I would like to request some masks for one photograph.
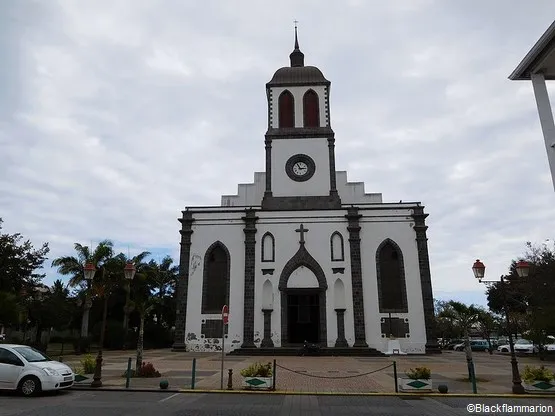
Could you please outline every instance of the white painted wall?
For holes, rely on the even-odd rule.
[[[252,183],[238,185],[238,193],[235,195],[223,195],[221,198],[221,206],[260,206],[265,192],[265,172],[255,172],[254,177],[254,182]]]
[[[305,247],[320,265],[325,273],[328,286],[326,308],[327,331],[326,340],[328,346],[334,346],[337,338],[337,320],[334,305],[333,287],[337,276],[348,276],[339,274],[333,275],[332,267],[345,267],[345,273],[351,273],[347,261],[343,262],[331,261],[330,238],[334,231],[341,231],[345,241],[348,241],[347,224],[344,209],[335,211],[285,212],[273,212],[263,211],[257,214],[260,218],[257,226],[260,237],[269,231],[274,235],[276,247],[275,263],[260,262],[260,247],[257,252],[256,281],[262,282],[268,278],[272,282],[274,293],[274,311],[272,315],[272,332],[274,345],[281,346],[281,293],[278,289],[281,272],[286,264],[295,254],[299,248],[299,233],[294,231],[302,224],[309,230],[305,235]],[[314,287],[318,285],[316,278],[307,267],[296,269],[288,282],[295,287]],[[263,335],[262,287],[257,287],[257,295],[255,299],[255,325]],[[345,283],[345,295],[348,304],[352,305],[352,292],[349,278]],[[273,275],[262,275],[261,268],[274,268]],[[352,324],[346,327],[346,335],[353,337],[354,328]],[[345,248],[346,260],[349,255],[349,249],[347,244]],[[352,321],[352,311],[348,315]],[[302,286],[303,283],[311,286]],[[346,321],[348,317],[346,312]]]
[[[269,111],[272,118],[272,128],[279,128],[279,110],[278,106],[280,94],[285,90],[289,90],[293,94],[295,109],[295,127],[303,127],[304,120],[303,103],[303,95],[310,89],[314,90],[318,95],[320,116],[319,119],[321,128],[322,127],[326,126],[325,97],[325,86],[302,86],[296,87],[279,87],[271,88],[273,99],[269,106]]]
[[[373,203],[382,203],[382,193],[365,193],[365,184],[362,182],[348,182],[347,177],[347,171],[336,171],[336,188],[343,204]]]
[[[377,286],[376,252],[382,241],[388,238],[396,242],[402,251],[404,264],[408,306],[408,314],[392,314],[392,317],[409,318],[410,338],[400,339],[402,351],[409,353],[424,353],[426,340],[418,255],[412,218],[402,219],[403,210],[397,210],[399,217],[394,221],[376,221],[375,214],[368,211],[359,211],[364,216],[361,220],[361,250],[363,273],[363,288],[365,309],[366,333],[367,341],[370,346],[387,352],[387,339],[382,337],[381,331],[380,318],[389,316],[386,314],[379,314],[379,308]]]
[[[307,196],[328,195],[330,188],[329,157],[328,142],[326,138],[312,138],[310,139],[277,139],[272,141],[272,192],[274,196]],[[292,156],[298,154],[305,154],[309,156],[314,160],[316,167],[314,175],[308,180],[304,182],[297,182],[288,177],[285,170],[286,161]]]
[[[292,272],[289,278],[287,285],[288,288],[318,288],[319,284],[318,280],[316,276],[308,267],[300,266]]]
[[[271,332],[274,346],[281,347],[281,293],[278,288],[281,273],[285,265],[299,248],[299,233],[295,232],[301,223],[309,230],[305,235],[305,247],[324,270],[328,287],[326,295],[327,345],[333,346],[337,338],[337,321],[335,308],[345,307],[345,334],[348,344],[352,346],[354,342],[354,327],[350,259],[346,215],[344,210],[285,212],[259,211],[256,238],[257,243],[255,267],[255,342],[259,346],[263,337],[263,309],[273,307]],[[398,204],[383,204],[384,209],[361,210],[361,247],[363,274],[363,285],[366,331],[366,340],[370,346],[387,352],[387,340],[382,338],[380,320],[388,315],[379,313],[375,256],[379,244],[389,237],[399,245],[403,253],[409,312],[405,314],[393,314],[394,317],[409,318],[410,338],[400,340],[402,350],[411,353],[423,353],[426,341],[417,250],[410,209]],[[231,277],[229,338],[226,342],[226,351],[239,347],[243,337],[244,238],[242,217],[244,212],[229,212],[230,209],[220,208],[222,212],[210,213],[201,211],[194,214],[188,299],[186,336],[188,349],[202,351],[214,348],[214,340],[200,339],[202,318],[219,318],[219,315],[204,315],[200,314],[204,255],[208,247],[218,240],[225,244],[231,255]],[[305,267],[295,270],[289,281],[289,287],[317,287],[316,277]],[[275,262],[262,262],[260,239],[268,230],[275,236]],[[331,261],[330,237],[336,230],[342,234],[345,246],[345,261]],[[332,272],[332,268],[345,267],[344,274]],[[263,274],[261,269],[273,269],[272,274]]]
[[[194,213],[195,221],[192,226],[191,247],[191,257],[189,277],[186,328],[186,339],[187,347],[194,351],[205,351],[207,344],[214,346],[215,340],[206,340],[201,338],[201,325],[203,319],[221,319],[220,314],[201,314],[202,290],[204,259],[206,251],[215,241],[221,241],[229,250],[231,259],[230,274],[231,281],[230,292],[228,339],[226,341],[226,351],[237,346],[242,339],[243,329],[243,296],[244,266],[244,222],[240,219],[245,213],[228,213],[224,212],[215,214],[205,213]],[[187,340],[189,334],[195,334],[196,340]],[[219,338],[217,345],[221,345]]]
[[[265,190],[265,172],[255,172],[255,181],[252,183],[238,185],[238,193],[235,195],[223,195],[221,198],[221,206],[260,206]],[[336,171],[336,182],[337,190],[343,204],[376,203],[382,203],[382,193],[366,193],[364,183],[362,182],[348,182],[347,177],[347,172],[343,171]],[[279,169],[285,169],[283,164]],[[328,155],[327,160],[330,160]]]

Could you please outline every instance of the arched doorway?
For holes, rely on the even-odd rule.
[[[280,276],[279,289],[281,293],[281,320],[282,346],[301,344],[305,341],[316,343],[327,343],[326,306],[326,297],[327,285],[324,272],[320,266],[302,245],[298,252],[289,261],[284,268]]]

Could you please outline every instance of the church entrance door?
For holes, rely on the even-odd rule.
[[[319,291],[311,290],[301,290],[288,291],[287,296],[287,311],[288,339],[289,343],[295,344],[299,344],[305,341],[316,343],[320,342],[320,295]]]

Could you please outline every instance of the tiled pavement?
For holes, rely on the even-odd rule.
[[[278,366],[276,373],[276,389],[282,391],[311,392],[394,392],[394,382],[392,360],[396,360],[398,373],[402,375],[411,367],[426,366],[431,368],[434,388],[441,384],[447,384],[451,393],[472,393],[471,383],[461,381],[467,374],[467,366],[464,353],[447,351],[440,355],[380,357],[240,357],[236,356],[226,357],[224,365],[224,389],[228,383],[228,369],[233,369],[233,389],[240,389],[241,381],[240,370],[255,361],[270,362],[275,358]],[[220,377],[221,355],[216,353],[192,353],[172,352],[168,350],[151,350],[144,353],[144,361],[151,362],[162,374],[162,379],[169,380],[170,388],[187,389],[191,388],[192,371],[192,360],[196,358],[196,389],[220,389]],[[509,356],[483,353],[474,353],[476,375],[486,380],[478,383],[478,393],[511,393],[511,369]],[[127,359],[134,353],[118,351],[104,353],[103,380],[104,387],[124,387],[126,379],[122,376],[127,366]],[[144,379],[132,378],[130,384],[131,388],[158,388],[160,379]],[[521,373],[526,364],[540,365],[539,359],[531,357],[519,357]],[[78,362],[79,357],[69,356],[63,360],[73,366]],[[555,362],[542,363],[555,370]]]

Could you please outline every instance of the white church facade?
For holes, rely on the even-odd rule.
[[[237,195],[222,196],[221,205],[212,207],[188,207],[182,213],[180,268],[174,350],[203,351],[221,350],[222,323],[221,310],[224,304],[229,306],[229,323],[226,329],[225,351],[233,352],[283,348],[301,345],[305,340],[330,349],[351,349],[387,351],[389,337],[396,337],[403,352],[420,354],[439,351],[433,329],[434,315],[425,221],[427,215],[420,203],[384,203],[380,193],[365,193],[363,182],[347,182],[347,172],[335,171],[335,137],[330,120],[330,83],[318,68],[306,65],[295,34],[295,50],[290,54],[291,66],[278,69],[266,87],[268,102],[268,129],[265,136],[266,172],[255,172],[253,184],[240,184]]]

